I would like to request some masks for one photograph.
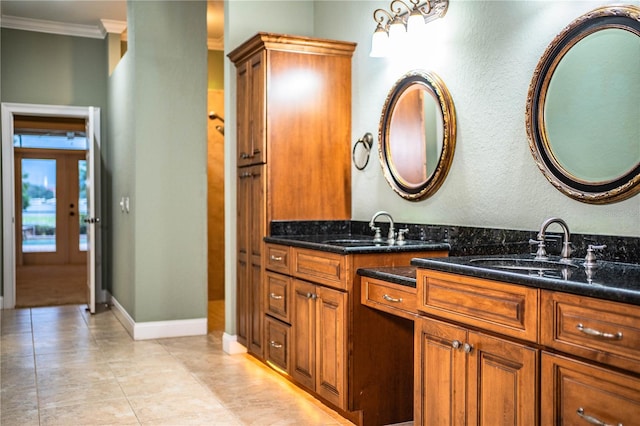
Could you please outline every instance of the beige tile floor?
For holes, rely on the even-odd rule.
[[[140,341],[133,341],[110,310],[92,316],[85,312],[83,305],[1,310],[0,372],[1,392],[0,406],[2,426],[49,425],[349,425],[349,422],[247,355],[227,355],[222,350],[220,331],[201,336]]]

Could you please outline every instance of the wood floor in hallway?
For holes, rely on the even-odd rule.
[[[45,306],[55,306],[86,303],[87,299],[86,292],[86,286],[87,278],[86,265],[40,265],[18,266],[16,270],[16,308],[40,307]]]

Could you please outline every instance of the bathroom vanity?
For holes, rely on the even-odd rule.
[[[370,309],[361,304],[361,284],[357,269],[381,265],[416,270],[409,266],[412,258],[448,256],[449,244],[407,240],[401,245],[372,242],[372,236],[277,236],[265,237],[265,278],[263,298],[265,310],[265,361],[298,385],[306,389],[356,424],[382,425],[407,421],[412,419],[413,381],[413,368],[398,368],[413,364],[413,328],[411,322],[405,319]]]
[[[452,257],[444,259],[413,259],[412,264],[416,269],[415,291],[403,270],[392,280],[395,270],[387,268],[362,269],[362,303],[367,306],[414,320],[415,339],[414,366],[415,382],[414,423],[424,425],[453,424],[531,425],[584,424],[637,424],[640,410],[640,265],[600,261],[590,272],[581,259],[565,263],[554,257],[546,262],[536,261],[532,255],[489,257]],[[416,302],[402,306],[399,300]]]

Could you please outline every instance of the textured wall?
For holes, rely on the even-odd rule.
[[[396,80],[409,70],[420,68],[433,71],[441,76],[451,93],[457,110],[457,147],[449,176],[439,191],[429,199],[418,202],[406,202],[394,193],[384,179],[377,155],[377,137],[372,160],[363,172],[353,169],[353,219],[368,220],[376,210],[389,210],[397,221],[533,230],[547,217],[557,215],[566,219],[572,232],[632,236],[640,236],[640,194],[622,202],[606,205],[590,205],[573,200],[552,187],[537,167],[530,152],[525,127],[525,110],[527,93],[534,69],[547,46],[562,29],[585,12],[613,2],[553,1],[452,1],[444,18],[428,24],[428,37],[402,55],[391,58],[369,58],[370,37],[376,26],[371,15],[376,8],[388,8],[388,1],[363,2],[359,1],[342,2],[339,8],[331,1],[315,1],[315,36],[358,41],[354,64],[353,113],[353,143],[367,130],[377,136],[380,115],[388,92]]]

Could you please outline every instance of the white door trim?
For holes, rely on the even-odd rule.
[[[99,108],[73,106],[9,103],[1,103],[2,134],[2,186],[3,266],[3,299],[2,308],[12,310],[15,306],[15,243],[16,239],[15,232],[15,199],[13,138],[14,134],[14,115],[53,116],[59,116],[81,118],[88,120],[97,120],[96,129],[100,129],[99,120]],[[97,110],[98,114],[91,114]]]

